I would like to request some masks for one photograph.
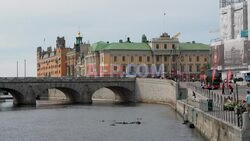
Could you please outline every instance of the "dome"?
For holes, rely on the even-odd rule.
[[[81,37],[81,33],[79,32],[77,32],[77,37]]]

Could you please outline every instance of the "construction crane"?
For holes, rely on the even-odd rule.
[[[177,38],[182,34],[179,32],[175,34],[175,36],[174,34],[172,38],[176,39]]]

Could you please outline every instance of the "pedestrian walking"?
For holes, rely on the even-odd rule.
[[[233,94],[233,90],[234,92],[232,85],[229,85],[230,93],[230,95]]]
[[[193,96],[192,94],[194,100],[195,98],[196,100],[196,94],[193,90]]]
[[[224,96],[225,92],[225,84],[223,82],[222,87],[222,93]]]

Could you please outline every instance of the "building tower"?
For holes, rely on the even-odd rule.
[[[74,47],[75,45],[76,52],[80,52],[81,45],[83,44],[82,39],[81,33],[79,32],[78,32],[76,37],[76,41]]]
[[[65,41],[64,37],[57,37],[56,43],[56,47],[59,48],[65,48]]]

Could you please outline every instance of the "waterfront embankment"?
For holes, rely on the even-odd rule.
[[[165,104],[169,105],[175,110],[192,125],[207,139],[213,141],[248,141],[250,137],[249,117],[243,115],[243,123],[242,127],[239,127],[234,124],[230,124],[231,122],[226,119],[221,119],[214,115],[212,115],[216,112],[212,111],[209,113],[199,108],[199,106],[194,106],[187,102],[192,96],[194,91],[196,94],[196,101],[203,100],[207,100],[205,96],[194,90],[187,87],[187,85],[180,87],[179,84],[174,81],[170,80],[162,79],[136,78],[135,90],[136,100],[139,103],[148,103],[161,104]],[[97,91],[93,96],[93,98],[98,99],[112,99],[108,93],[113,93],[106,89],[103,91]],[[218,95],[214,95],[213,103],[222,100]],[[116,97],[112,100],[117,100],[118,97]]]

